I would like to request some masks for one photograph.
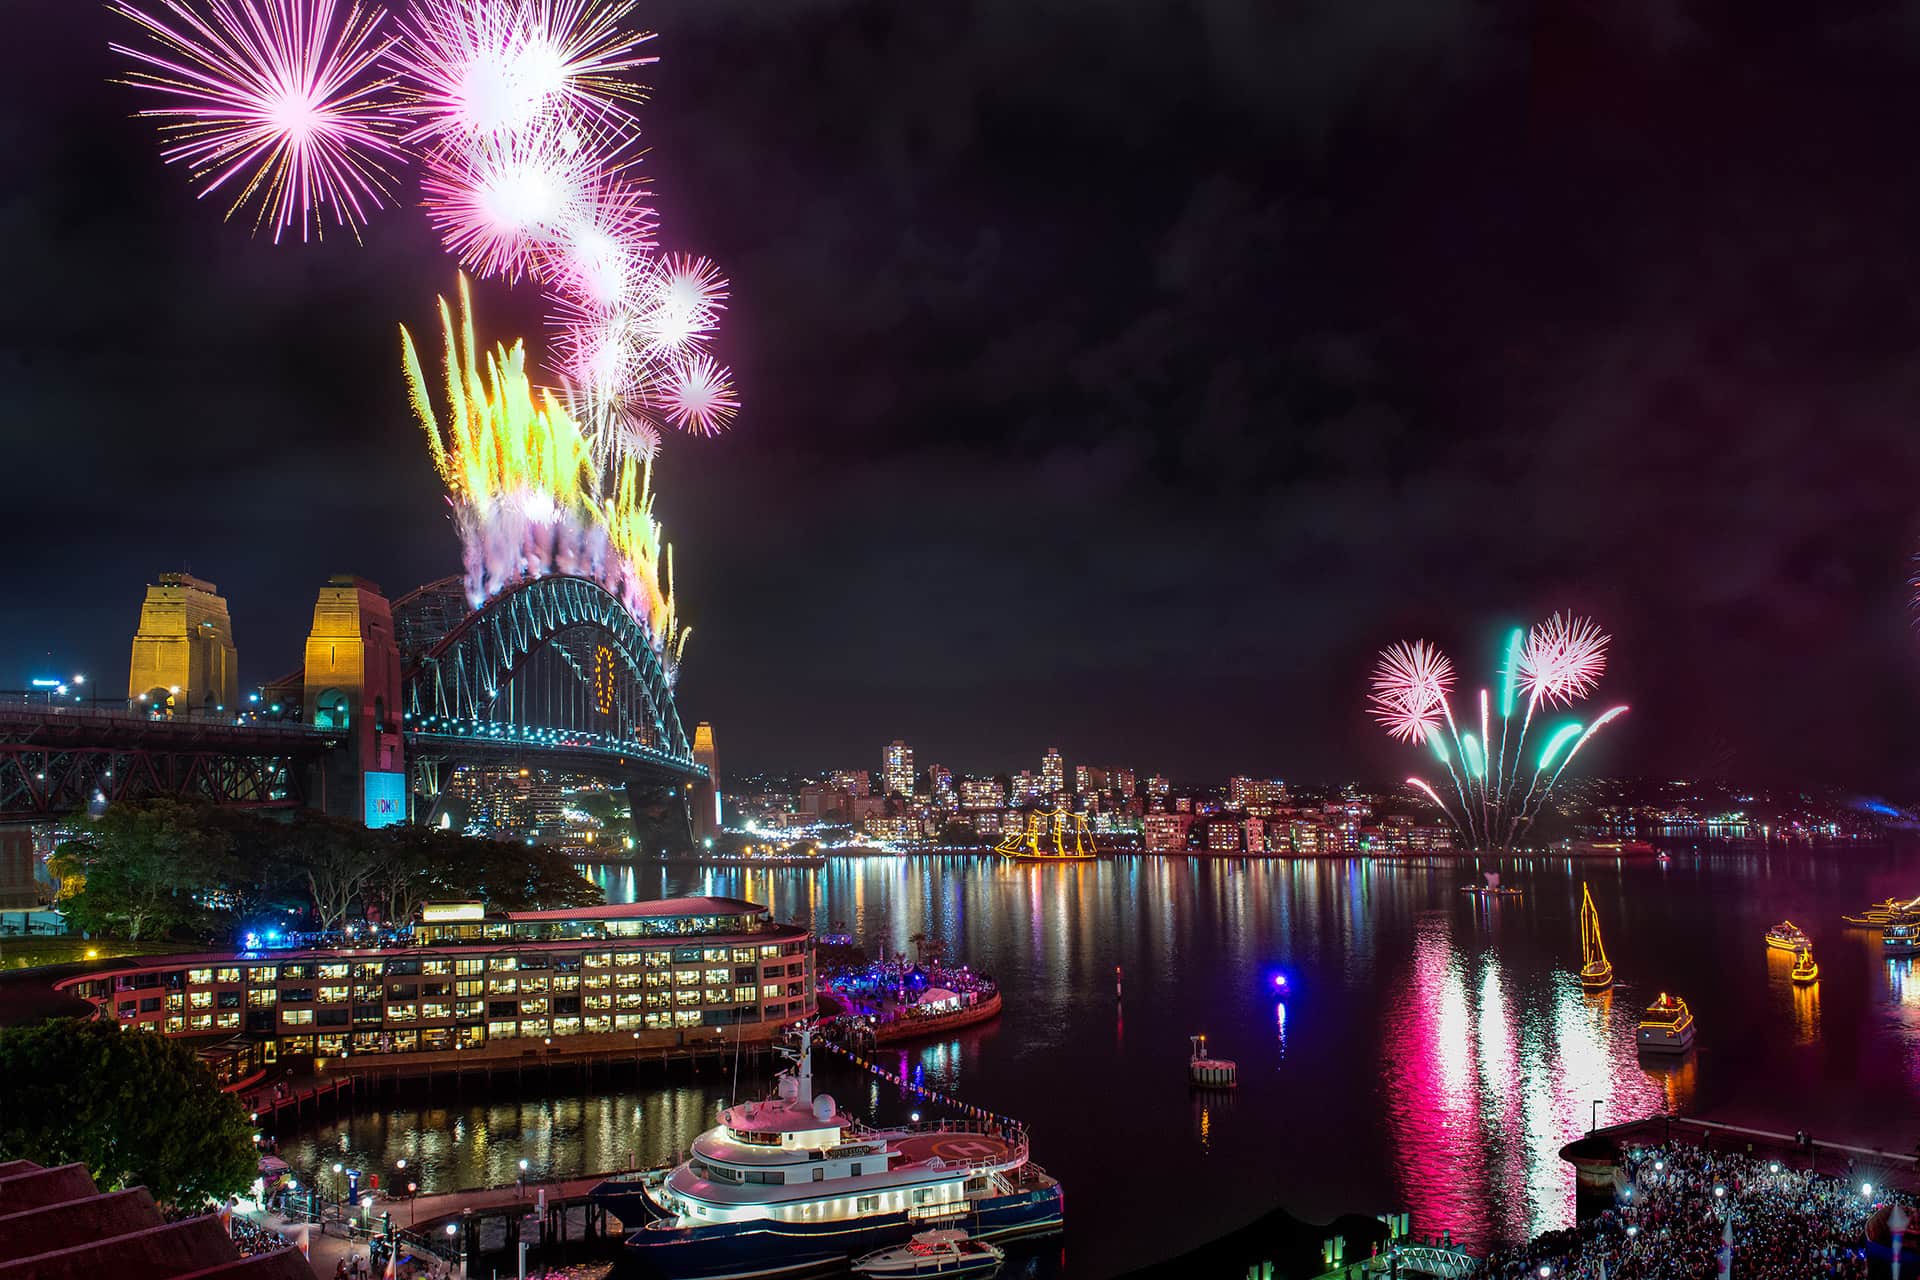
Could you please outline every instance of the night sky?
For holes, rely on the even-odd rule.
[[[746,407],[729,438],[671,441],[657,480],[692,638],[679,696],[684,720],[713,720],[727,768],[869,766],[894,736],[955,769],[1037,768],[1042,749],[1205,781],[1236,771],[1315,779],[1398,777],[1412,761],[1360,712],[1373,650],[1403,636],[1436,639],[1477,682],[1503,626],[1565,607],[1595,614],[1616,636],[1606,694],[1635,711],[1588,750],[1596,771],[1817,778],[1920,794],[1910,573],[1920,525],[1920,178],[1920,6],[1613,0],[1527,6],[1448,0],[705,0],[643,6],[662,59],[644,125],[666,248],[711,255],[734,281],[717,352],[734,367]],[[186,566],[228,596],[248,682],[296,667],[315,592],[328,573],[356,571],[394,594],[459,569],[458,544],[403,393],[396,323],[427,327],[455,272],[416,206],[386,211],[366,239],[272,246],[164,165],[106,46],[122,24],[93,2],[16,0],[0,112],[0,401],[9,521],[0,687],[72,668],[119,693],[144,582]],[[487,283],[476,290],[482,336],[542,338],[538,290]]]

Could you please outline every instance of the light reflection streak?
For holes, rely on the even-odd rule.
[[[1589,1127],[1593,1099],[1605,1099],[1612,1114],[1623,1117],[1680,1108],[1693,1096],[1693,1059],[1661,1067],[1638,1062],[1633,1035],[1638,1013],[1634,1000],[1584,996],[1572,971],[1557,974],[1544,991],[1507,970],[1494,950],[1467,953],[1450,914],[1421,919],[1404,990],[1388,1012],[1391,1055],[1384,1067],[1401,1192],[1418,1228],[1473,1239],[1515,1239],[1572,1222],[1573,1172],[1558,1157],[1559,1148]],[[1487,919],[1475,906],[1464,908],[1476,927]]]

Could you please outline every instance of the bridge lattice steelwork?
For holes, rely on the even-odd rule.
[[[617,597],[587,578],[553,576],[520,583],[469,612],[457,578],[431,584],[395,603],[393,621],[404,664],[403,725],[411,754],[421,758],[474,759],[536,756],[557,766],[589,772],[610,770],[684,779],[701,776],[675,706],[669,674],[646,629]]]
[[[0,817],[22,820],[84,811],[93,805],[154,795],[204,799],[217,803],[262,806],[303,804],[305,766],[337,744],[337,736],[296,724],[235,724],[227,720],[187,716],[167,720],[100,707],[57,706],[15,695],[0,706]]]

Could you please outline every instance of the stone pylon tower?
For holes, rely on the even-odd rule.
[[[401,723],[401,662],[395,638],[390,604],[377,585],[350,575],[335,575],[320,590],[307,643],[303,677],[303,717],[308,725],[344,733],[347,751],[331,753],[323,767],[322,790],[310,796],[331,814],[377,826],[407,820],[408,803]]]
[[[147,590],[131,651],[128,690],[130,703],[178,715],[223,713],[237,709],[239,693],[237,656],[227,605],[214,584],[183,573],[162,573]]]
[[[717,834],[720,826],[721,798],[721,785],[714,734],[710,723],[701,721],[696,728],[692,750],[694,761],[708,768],[707,780],[691,783],[688,787],[693,834],[696,845]]]

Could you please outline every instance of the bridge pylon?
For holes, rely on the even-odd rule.
[[[329,752],[317,767],[321,775],[308,788],[309,797],[329,814],[377,827],[407,820],[410,809],[402,732],[402,663],[396,643],[390,603],[375,584],[351,575],[334,575],[320,590],[306,647],[302,693],[304,722],[315,727],[344,733],[346,750]]]
[[[214,584],[181,572],[159,573],[157,582],[147,587],[138,626],[132,642],[127,697],[132,704],[174,715],[213,714],[237,710],[238,662],[227,605]]]
[[[707,777],[688,783],[688,793],[693,839],[697,845],[716,835],[721,825],[721,786],[714,733],[710,722],[701,722],[696,726],[692,747],[692,755],[695,763],[706,767]]]

